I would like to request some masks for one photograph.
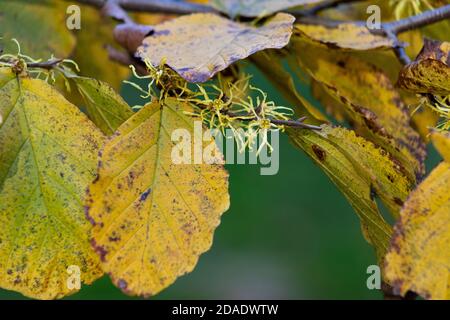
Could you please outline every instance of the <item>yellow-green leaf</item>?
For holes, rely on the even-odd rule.
[[[156,294],[171,284],[180,276],[193,270],[200,255],[211,247],[214,229],[219,225],[221,214],[229,208],[228,175],[221,164],[174,164],[171,156],[174,145],[171,139],[172,132],[177,129],[182,129],[191,134],[192,139],[188,144],[194,146],[193,119],[184,115],[182,109],[183,105],[175,100],[167,99],[164,105],[154,102],[146,106],[121,126],[111,140],[107,142],[101,154],[98,171],[98,179],[89,187],[88,216],[94,226],[92,245],[101,257],[103,269],[110,275],[114,284],[128,294],[147,296]]]
[[[144,39],[142,46],[138,48],[137,54],[143,59],[147,59],[154,65],[159,65],[163,60],[189,82],[205,82],[218,72],[223,70],[236,61],[246,58],[256,52],[270,48],[282,48],[288,44],[291,34],[294,17],[288,14],[281,13],[271,18],[260,27],[255,27],[247,24],[234,22],[214,14],[195,14],[178,18],[156,26],[154,34]]]
[[[410,64],[404,67],[399,77],[398,84],[401,87],[416,93],[428,93],[440,95],[446,95],[450,94],[450,42],[442,42],[434,40],[425,39],[424,46],[417,58]]]
[[[391,48],[393,45],[393,41],[383,36],[373,34],[366,26],[352,23],[340,23],[334,26],[330,27],[319,25],[299,23],[295,25],[294,32],[295,33],[307,38],[312,41],[325,45],[331,48],[338,48],[358,50],[365,50],[383,48]]]
[[[344,108],[357,132],[373,142],[382,146],[400,161],[410,177],[421,176],[424,172],[424,161],[426,154],[425,146],[419,135],[410,125],[410,115],[400,96],[387,76],[378,68],[352,55],[336,50],[331,50],[307,43],[300,39],[295,38],[293,42],[292,49],[295,55],[295,63],[309,73],[314,80],[321,84],[326,91]]]
[[[367,240],[375,246],[378,259],[381,263],[388,247],[392,229],[379,212],[376,201],[377,196],[396,218],[403,202],[414,185],[414,181],[410,180],[405,173],[402,167],[388,152],[359,136],[352,131],[342,128],[336,128],[324,125],[322,130],[317,132],[303,129],[288,129],[288,134],[295,145],[305,151],[330,178],[341,191],[353,207],[359,217]]]
[[[232,17],[240,16],[247,17],[261,17],[269,15],[279,11],[283,11],[298,6],[318,3],[325,0],[209,0],[212,6]]]
[[[104,138],[100,131],[73,105],[68,102],[51,86],[41,80],[13,77],[6,68],[1,68],[0,111],[4,121],[0,125],[0,287],[20,292],[26,296],[43,299],[60,298],[77,290],[67,286],[68,267],[75,266],[79,268],[81,281],[88,284],[92,282],[102,274],[98,258],[88,242],[91,227],[85,218],[83,208],[85,190],[95,176],[96,157]],[[9,81],[2,80],[9,77]]]
[[[53,55],[64,58],[69,56],[75,45],[75,39],[66,26],[66,9],[69,4],[62,1],[48,0],[34,1],[36,0],[2,0],[0,3],[0,36],[5,52],[17,52],[17,46],[10,40],[14,38],[18,40],[23,54],[27,54],[35,58],[39,58],[46,59]]]
[[[113,134],[120,125],[132,116],[133,112],[129,105],[122,98],[109,84],[95,79],[84,77],[70,76],[70,79],[73,80],[85,103],[86,113],[91,120],[101,129],[104,134],[109,135]]]
[[[386,259],[385,277],[391,284],[398,294],[404,295],[409,291],[415,292],[427,299],[450,299],[450,169],[449,157],[450,153],[450,137],[447,135],[433,134],[432,139],[436,144],[447,161],[440,164],[432,172],[411,194],[401,213],[401,219],[396,225],[391,247]]]

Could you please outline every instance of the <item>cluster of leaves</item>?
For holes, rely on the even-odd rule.
[[[373,245],[386,282],[401,296],[411,290],[426,298],[439,299],[450,298],[450,168],[449,99],[450,91],[449,42],[450,24],[446,21],[422,29],[405,32],[400,37],[411,44],[406,52],[416,60],[403,67],[391,49],[399,46],[392,38],[371,32],[365,26],[352,21],[364,19],[367,5],[377,3],[382,9],[384,21],[394,20],[449,3],[445,1],[357,1],[319,12],[320,18],[341,20],[329,25],[315,23],[280,12],[300,6],[303,11],[324,1],[318,0],[215,0],[210,3],[212,13],[198,13],[179,17],[139,13],[132,17],[144,25],[133,24],[115,12],[112,16],[127,21],[119,26],[99,15],[95,8],[82,6],[82,30],[72,32],[64,28],[67,3],[54,0],[0,2],[0,22],[4,48],[0,60],[0,286],[32,297],[44,299],[60,298],[75,291],[66,284],[68,265],[80,266],[82,283],[90,284],[104,273],[109,274],[114,284],[128,294],[144,296],[154,295],[194,268],[200,255],[211,247],[213,234],[229,204],[228,175],[222,164],[174,165],[171,160],[173,130],[183,128],[194,135],[194,121],[200,119],[209,129],[246,129],[237,139],[243,148],[252,146],[258,133],[281,130],[325,172],[353,206],[360,220],[364,237]],[[129,69],[109,61],[103,44],[113,45],[113,36],[138,58],[130,60],[149,82],[148,89],[141,89],[149,101],[145,106],[132,108],[115,91],[129,75]],[[251,86],[241,67],[243,59],[256,65],[293,106],[293,110],[283,108],[268,100],[264,92]],[[425,178],[426,143],[431,139],[445,160]],[[297,82],[311,86],[313,93],[326,109],[326,114],[309,103],[296,89]],[[381,202],[397,221],[395,227],[386,222],[380,209]],[[34,60],[21,52],[37,57],[53,57],[48,61]],[[81,67],[81,77],[70,66]],[[251,98],[251,90],[258,93],[257,99]],[[292,119],[291,110],[301,119]],[[220,154],[215,145],[211,153]],[[435,39],[422,41],[424,35]],[[330,121],[342,122],[339,127]]]

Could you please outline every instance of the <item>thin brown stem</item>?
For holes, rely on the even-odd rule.
[[[51,59],[49,60],[44,62],[30,63],[27,64],[27,67],[32,68],[40,68],[48,70],[54,69],[53,68],[63,61],[62,59]]]
[[[432,10],[429,10],[421,14],[396,21],[382,24],[384,29],[388,29],[392,32],[397,35],[404,32],[423,27],[445,20],[450,18],[450,5],[446,5]]]
[[[26,63],[27,68],[39,68],[43,69],[50,70],[54,68],[60,63],[64,60],[62,59],[58,59],[55,58],[51,59],[47,60],[49,61],[41,62],[34,62]],[[9,64],[11,64],[11,66],[15,65],[19,61],[21,61],[18,59],[2,59],[0,61]]]
[[[320,3],[308,9],[296,10],[290,10],[289,12],[295,16],[298,17],[307,16],[311,16],[316,15],[322,11],[334,8],[340,5],[355,2],[361,2],[366,0],[328,0]]]
[[[181,1],[165,0],[117,0],[118,3],[124,10],[136,12],[149,12],[156,13],[177,14],[184,15],[182,14],[198,13],[217,12],[217,10],[209,6]],[[93,6],[99,8],[103,7],[108,0],[77,0],[78,2]]]

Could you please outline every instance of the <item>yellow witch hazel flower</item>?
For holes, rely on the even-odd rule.
[[[192,94],[191,90],[188,87],[188,83],[173,70],[166,66],[165,60],[162,60],[159,66],[155,67],[147,58],[144,61],[148,74],[142,76],[137,73],[135,66],[131,65],[130,66],[134,77],[138,79],[148,79],[149,81],[147,88],[143,88],[137,84],[131,81],[125,81],[123,82],[132,86],[142,93],[141,98],[145,99],[155,97],[162,101],[169,96],[173,96],[178,97]],[[139,109],[143,106],[136,106],[132,109]]]
[[[450,130],[450,95],[443,97],[435,96],[433,97],[433,101],[429,101],[431,100],[427,98],[425,103],[439,114],[442,120],[440,122],[437,126],[438,129],[445,130]]]
[[[70,86],[67,80],[66,75],[73,72],[72,67],[78,72],[80,71],[79,67],[76,62],[70,59],[57,59],[52,55],[46,62],[42,59],[35,59],[22,53],[20,43],[14,38],[10,40],[15,43],[17,47],[17,54],[7,53],[0,55],[0,66],[12,68],[15,73],[29,76],[33,78],[42,80],[50,84],[54,84],[56,81],[56,75],[57,73],[62,76],[67,90],[70,91]]]
[[[149,79],[148,88],[143,88],[137,84],[130,81],[124,81],[140,91],[142,99],[156,97],[162,102],[168,97],[174,97],[191,105],[193,109],[184,113],[200,120],[211,130],[219,130],[224,137],[230,138],[226,131],[231,131],[231,138],[235,139],[239,151],[243,152],[247,149],[253,151],[259,139],[257,154],[258,156],[266,146],[271,153],[273,149],[269,141],[270,132],[284,130],[284,126],[273,122],[273,120],[289,120],[293,113],[292,109],[276,105],[273,101],[268,101],[266,93],[259,89],[250,85],[248,76],[241,77],[238,81],[228,84],[229,88],[222,88],[213,83],[199,84],[193,85],[189,88],[188,83],[174,71],[165,65],[165,60],[157,67],[153,66],[149,61],[144,60],[149,74],[144,76],[138,75],[134,66],[130,66],[136,79]],[[253,98],[247,94],[247,90],[257,96]],[[135,110],[143,107],[135,106]],[[219,85],[223,85],[219,79]]]

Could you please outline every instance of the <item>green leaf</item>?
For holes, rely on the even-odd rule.
[[[120,125],[133,115],[133,111],[127,103],[123,99],[109,84],[95,79],[84,77],[70,76],[68,77],[74,82],[85,103],[86,113],[91,120],[101,129],[104,134],[109,135],[113,134]]]
[[[78,266],[81,272],[81,282],[89,284],[102,275],[99,265],[99,260],[89,245],[88,239],[91,228],[84,215],[83,205],[86,188],[95,176],[96,157],[104,138],[100,131],[73,105],[68,102],[53,88],[44,81],[23,77],[18,79],[6,68],[0,68],[0,113],[3,117],[0,129],[0,287],[20,292],[27,296],[42,299],[60,298],[76,291],[76,288],[68,288],[67,283],[68,276],[67,267]]]

